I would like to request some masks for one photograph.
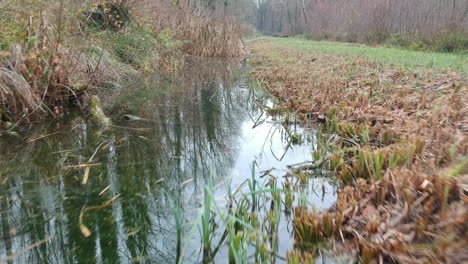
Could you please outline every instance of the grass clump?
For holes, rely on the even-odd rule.
[[[335,234],[337,225],[336,219],[334,219],[328,212],[322,213],[318,213],[314,211],[310,211],[306,208],[296,207],[294,210],[294,232],[296,247],[298,248],[307,249],[311,248],[314,249],[318,243],[324,242],[327,238],[331,238]]]
[[[157,53],[165,49],[168,41],[176,41],[174,40],[166,40],[160,44],[160,39],[157,34],[152,31],[148,28],[140,27],[129,27],[126,32],[118,33],[110,31],[103,31],[92,36],[96,38],[100,46],[104,46],[110,53],[113,56],[120,62],[124,64],[129,65],[137,70],[148,71],[154,69],[154,65],[157,65],[158,59]]]
[[[85,22],[90,26],[100,30],[105,30],[107,29],[116,31],[123,30],[126,26],[131,20],[131,16],[128,7],[124,1],[120,2],[106,1],[93,4],[91,8],[84,13],[85,18]]]

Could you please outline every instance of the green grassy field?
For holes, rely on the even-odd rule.
[[[304,38],[297,37],[291,38],[284,38],[262,37],[255,40],[263,39],[273,41],[278,46],[295,50],[295,51],[311,53],[315,52],[328,53],[357,56],[363,56],[373,61],[381,62],[395,65],[400,67],[413,68],[421,67],[430,68],[446,71],[454,71],[468,73],[468,55],[460,53],[447,53],[431,52],[413,51],[395,48],[383,47],[372,47],[358,44],[308,40]]]

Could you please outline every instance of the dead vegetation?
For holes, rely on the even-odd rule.
[[[81,50],[81,47],[63,46],[54,42],[44,42],[33,46],[16,45],[3,55],[0,61],[0,123],[33,120],[47,115],[57,116],[63,114],[65,107],[72,105],[81,106],[81,99],[86,91],[91,90],[96,93],[96,87],[101,87],[107,83],[120,84],[132,74],[137,72],[129,66],[116,61],[109,53],[103,50],[100,54],[87,54]]]
[[[71,88],[66,67],[64,67],[64,62],[65,54],[52,47],[47,45],[26,49],[19,45],[13,47],[10,54],[5,54],[3,61],[1,63],[0,102],[1,110],[0,114],[5,118],[10,118],[17,121],[18,117],[31,115],[36,112],[40,112],[53,111],[53,106],[59,106],[61,102],[69,99],[76,92]]]
[[[0,41],[2,45],[0,53],[0,128],[5,128],[11,131],[15,127],[25,121],[36,120],[45,116],[58,116],[64,114],[66,106],[75,105],[81,107],[81,99],[86,91],[112,81],[117,82],[121,81],[124,75],[130,72],[115,60],[111,61],[109,53],[101,49],[99,55],[85,50],[94,44],[90,35],[83,32],[84,11],[92,7],[87,4],[72,7],[64,2],[46,5],[28,3],[25,11],[18,10],[19,3],[12,0],[1,4],[0,8],[4,15],[0,20],[6,26],[1,32],[9,37]]]
[[[291,108],[311,122],[323,122],[325,131],[335,134],[332,144],[319,153],[314,153],[314,158],[320,160],[329,152],[329,160],[324,167],[335,172],[343,187],[339,192],[338,201],[331,210],[323,212],[312,212],[298,208],[294,209],[294,233],[297,250],[291,253],[289,259],[291,263],[310,258],[312,245],[332,239],[338,241],[336,252],[347,251],[355,260],[364,263],[464,263],[468,260],[466,252],[468,231],[468,188],[467,136],[468,97],[466,76],[460,73],[443,73],[421,68],[410,70],[368,61],[364,58],[349,57],[331,54],[299,52],[276,46],[270,40],[257,40],[253,44],[255,70],[251,73],[251,77],[259,80],[273,94],[282,100],[283,106]]]
[[[173,4],[169,4],[162,2],[150,2],[146,3],[146,10],[141,10],[147,18],[152,18],[152,22],[157,32],[166,31],[171,32],[175,38],[181,41],[181,50],[185,53],[193,56],[210,57],[237,57],[243,54],[244,48],[242,41],[241,28],[241,24],[238,17],[229,9],[219,7],[215,9],[207,8],[202,5],[191,3],[189,0],[186,4],[181,2],[174,8]]]
[[[73,104],[82,106],[81,100],[88,91],[94,94],[103,94],[120,87],[125,81],[145,73],[154,73],[154,71],[174,72],[181,69],[186,55],[210,57],[233,57],[241,55],[243,48],[241,40],[240,23],[225,5],[223,11],[218,7],[207,8],[200,2],[155,3],[148,1],[94,1],[81,3],[65,1],[56,1],[48,5],[42,3],[26,3],[26,8],[23,12],[23,4],[15,0],[10,0],[0,3],[0,9],[3,13],[0,22],[6,26],[0,30],[0,49],[0,128],[6,127],[11,130],[12,123],[31,120],[50,115],[55,116],[63,114],[66,107]]]

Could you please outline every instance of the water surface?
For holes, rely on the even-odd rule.
[[[310,160],[315,144],[314,131],[302,128],[292,117],[286,126],[283,116],[268,117],[264,110],[275,105],[262,91],[248,89],[242,66],[223,62],[198,62],[193,69],[169,77],[155,76],[132,82],[106,99],[106,110],[115,125],[105,130],[78,113],[20,130],[21,137],[0,137],[0,262],[16,263],[175,263],[181,246],[186,247],[183,263],[198,263],[202,261],[198,231],[192,228],[202,208],[204,186],[210,184],[214,189],[217,204],[226,205],[225,193],[228,186],[235,188],[251,177],[252,165],[256,162],[256,178],[264,170],[273,169],[271,174],[280,177],[285,173],[286,165]],[[318,209],[329,208],[335,200],[334,187],[327,179],[319,178],[313,180],[308,196],[309,202]],[[290,222],[284,219],[280,230],[280,255],[292,246]],[[216,263],[228,263],[225,247],[216,258]],[[290,133],[302,136],[302,144],[291,144]],[[176,221],[182,219],[182,238],[176,236]],[[135,121],[125,120],[125,114],[142,118]],[[91,231],[89,238],[83,235],[83,225]],[[313,188],[324,185],[326,193],[318,192]],[[88,178],[83,185],[83,179],[87,173]],[[90,164],[87,169],[79,165]]]

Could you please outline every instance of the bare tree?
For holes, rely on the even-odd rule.
[[[368,42],[381,42],[385,41],[395,34],[407,38],[420,39],[426,42],[430,42],[436,40],[438,36],[455,33],[468,34],[468,1],[464,0],[333,0],[258,0],[257,29],[263,32],[282,32],[288,34],[307,34],[323,38],[333,38],[338,40]],[[265,21],[269,22],[267,27]]]

